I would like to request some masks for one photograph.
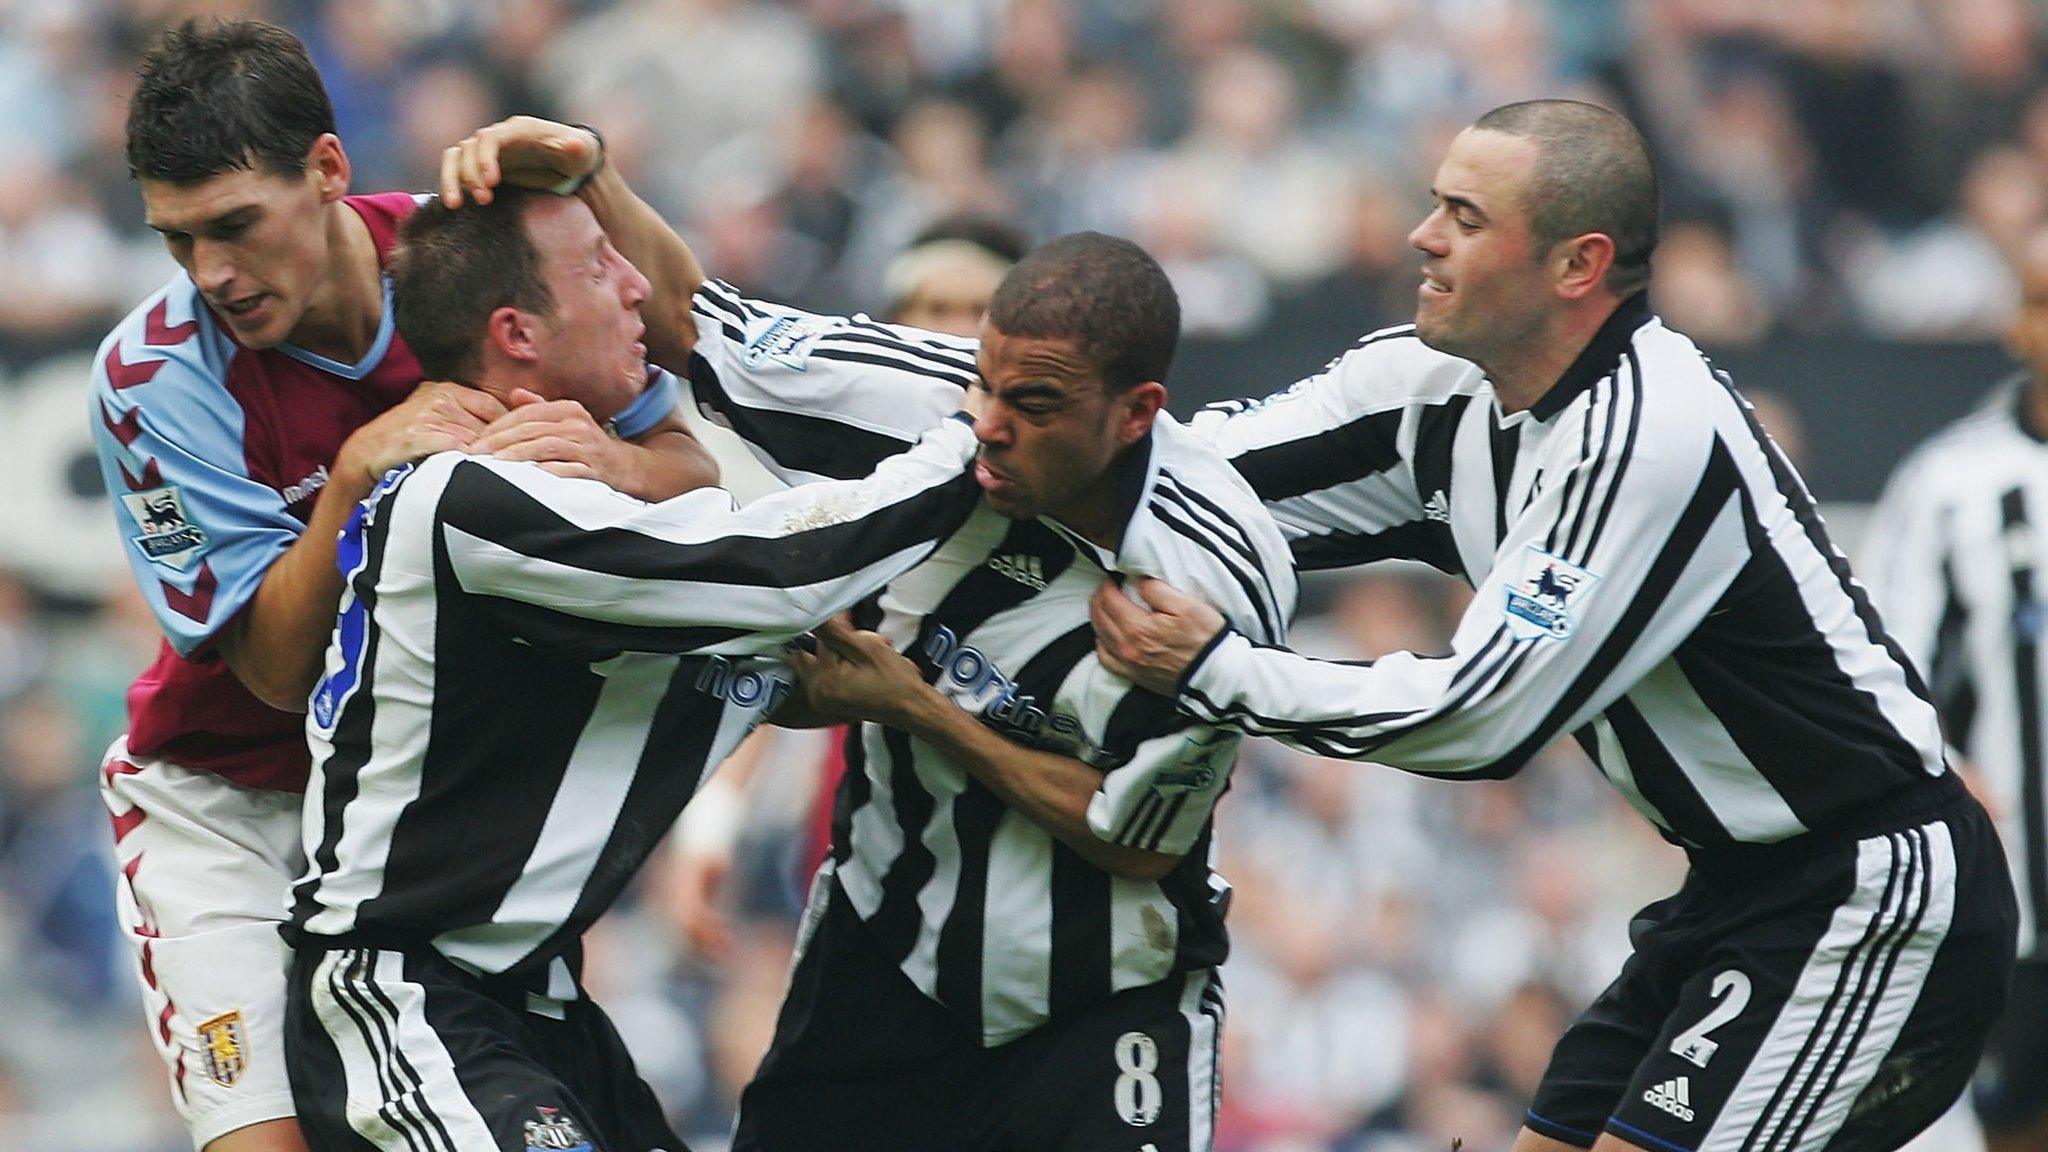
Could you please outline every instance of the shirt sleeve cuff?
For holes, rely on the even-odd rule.
[[[633,402],[614,416],[609,423],[611,430],[621,439],[633,439],[651,430],[675,410],[679,402],[679,389],[674,375],[663,370],[651,374],[648,385]]]
[[[1175,696],[1179,703],[1199,715],[1212,720],[1221,718],[1225,713],[1224,706],[1233,695],[1231,667],[1251,646],[1250,640],[1226,624],[1192,659],[1175,686]]]

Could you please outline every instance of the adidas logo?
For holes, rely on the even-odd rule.
[[[1451,517],[1448,502],[1444,492],[1440,489],[1435,491],[1423,506],[1423,514],[1427,520],[1449,524]]]
[[[1044,576],[1042,562],[1038,556],[1026,553],[1019,553],[1005,556],[994,556],[989,561],[987,566],[1008,578],[1036,590],[1042,591],[1048,586]]]
[[[1683,1121],[1691,1122],[1696,1113],[1689,1105],[1689,1079],[1684,1075],[1652,1087],[1643,1094],[1643,1100]]]

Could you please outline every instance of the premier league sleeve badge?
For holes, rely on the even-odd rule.
[[[1524,552],[1517,575],[1505,586],[1505,620],[1516,639],[1546,638],[1560,640],[1570,637],[1576,629],[1582,604],[1601,577],[1532,545]]]
[[[187,569],[204,549],[208,539],[206,532],[189,517],[179,487],[170,485],[138,492],[120,494],[121,501],[141,534],[129,538],[150,562],[178,571]]]

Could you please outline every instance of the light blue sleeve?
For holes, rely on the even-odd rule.
[[[93,364],[88,415],[103,476],[132,573],[167,637],[182,655],[198,651],[253,597],[271,563],[299,537],[304,526],[287,511],[281,494],[248,476],[242,410],[223,383],[234,345],[191,320],[195,301],[174,291],[137,309],[100,347]]]

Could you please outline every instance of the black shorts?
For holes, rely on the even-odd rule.
[[[1525,1120],[1529,1129],[1567,1143],[1589,1148],[1603,1129],[1644,1148],[1681,1152],[1837,1152],[1896,1148],[1943,1113],[1964,1089],[2008,990],[2018,916],[2003,853],[1983,809],[1947,776],[1912,788],[1845,827],[1776,845],[1742,847],[1697,857],[1679,893],[1646,907],[1630,927],[1634,952],[1617,979],[1564,1033]]]
[[[301,946],[293,958],[286,1009],[286,1059],[301,1127],[314,1152],[493,1152],[645,1152],[684,1149],[606,1015],[586,998],[559,1004],[560,1018],[529,1010],[523,994],[496,992],[429,949],[401,951]]]
[[[2048,957],[2035,957],[2018,964],[2005,1011],[1993,1029],[1973,1089],[1973,1102],[1984,1129],[1999,1133],[2020,1131],[2048,1119]]]
[[[1002,1046],[987,1049],[953,1012],[928,998],[869,942],[867,931],[836,884],[821,876],[829,890],[822,916],[806,935],[771,1047],[755,1079],[743,1090],[733,1152],[1081,1152],[1205,1152],[1211,1146],[1217,1085],[1215,1071],[1222,1012],[1220,985],[1207,969],[1115,995],[1098,1006],[1052,1022]]]

